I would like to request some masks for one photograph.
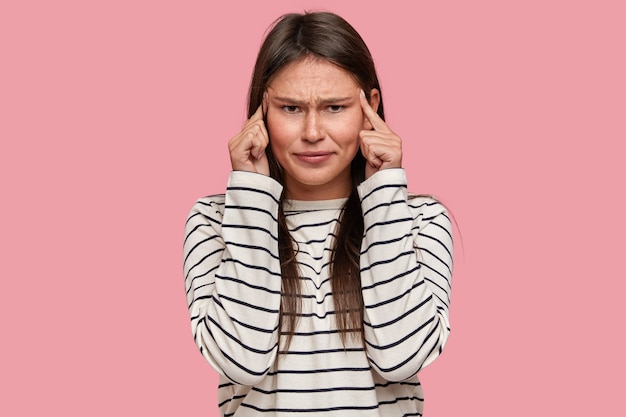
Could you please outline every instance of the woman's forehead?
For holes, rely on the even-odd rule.
[[[340,67],[328,61],[320,59],[305,59],[287,64],[283,69],[279,70],[268,86],[268,90],[274,95],[281,96],[285,95],[294,98],[311,98],[311,95],[323,97],[336,96],[356,95],[359,86],[354,79],[352,74]]]

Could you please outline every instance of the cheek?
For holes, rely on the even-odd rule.
[[[266,127],[269,135],[270,141],[270,145],[272,148],[272,150],[275,154],[285,147],[291,134],[287,124],[283,121],[276,117],[272,117],[268,115],[267,120],[267,125]]]
[[[364,129],[364,122],[362,117],[351,117],[353,118],[343,120],[333,126],[334,135],[337,140],[342,142],[346,146],[358,146],[360,141],[359,133]]]
[[[283,166],[285,162],[284,157],[286,146],[280,139],[279,137],[273,136],[272,137],[270,133],[270,139],[269,146],[276,162],[280,165]]]

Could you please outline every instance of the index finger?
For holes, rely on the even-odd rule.
[[[254,114],[250,117],[250,120],[255,120],[262,119],[264,114],[263,106],[263,102],[257,109]]]
[[[360,103],[364,114],[374,129],[376,131],[388,133],[391,133],[391,131],[385,122],[372,108],[366,99],[364,91],[361,88],[359,94],[360,99]]]
[[[249,125],[259,120],[264,120],[264,112],[263,105],[262,103],[247,121],[246,120],[245,126]]]

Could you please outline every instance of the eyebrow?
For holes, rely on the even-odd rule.
[[[321,104],[327,104],[340,102],[347,101],[353,99],[349,95],[344,97],[331,97],[323,99],[318,102]],[[304,105],[308,104],[308,102],[287,97],[277,96],[273,98],[276,100],[294,104],[297,105]]]

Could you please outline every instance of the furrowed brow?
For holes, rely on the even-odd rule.
[[[326,105],[329,104],[340,103],[345,102],[353,98],[351,97],[348,96],[344,97],[333,97],[327,98],[320,100],[320,104]]]
[[[275,95],[274,100],[291,104],[296,105],[303,105],[307,104],[307,103],[301,100],[298,100],[294,98],[278,96],[276,96]]]
[[[340,102],[344,102],[353,98],[346,95],[346,97],[332,97],[321,99],[318,103],[325,105]],[[273,98],[276,100],[296,105],[300,105],[300,106],[309,104],[308,102],[300,100],[294,98],[277,96]]]

